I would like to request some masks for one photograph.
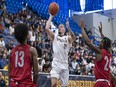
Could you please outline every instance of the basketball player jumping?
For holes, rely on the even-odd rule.
[[[115,85],[116,83],[116,79],[114,75],[112,73],[111,67],[110,69],[110,76],[111,78],[110,87],[116,87]],[[105,37],[102,31],[102,22],[100,22],[100,26],[98,26],[101,37],[102,38],[104,38]],[[110,67],[110,65],[108,66]],[[110,48],[110,50],[111,50],[111,49]],[[111,61],[110,60],[110,62],[111,62]]]
[[[50,29],[50,25],[53,17],[50,13],[50,16],[46,24],[46,32],[48,36],[52,41],[53,45],[53,54],[54,52],[53,57],[54,57],[52,63],[52,68],[51,73],[50,71],[51,77],[52,87],[57,87],[57,82],[59,78],[61,81],[61,83],[62,87],[67,87],[68,85],[69,74],[68,63],[68,52],[72,43],[75,39],[75,35],[74,34],[71,30],[69,26],[69,22],[67,20],[66,25],[66,26],[70,35],[67,35],[66,37],[65,33],[66,29],[65,31],[65,26],[62,24],[61,23],[58,27],[58,35],[53,34],[53,33]]]
[[[110,66],[109,68],[111,61],[112,57],[111,46],[111,40],[109,38],[105,37],[104,36],[102,32],[100,30],[100,33],[102,37],[102,38],[99,48],[94,46],[89,39],[86,34],[84,29],[85,25],[83,20],[80,21],[80,25],[82,32],[82,36],[85,41],[86,45],[92,50],[96,53],[96,59],[94,61],[95,66],[94,68],[94,72],[96,80],[96,82],[94,86],[95,87],[112,87],[112,81],[110,75]],[[102,24],[100,22],[101,27],[100,25],[99,28],[102,28]]]
[[[10,83],[10,87],[36,87],[37,80],[38,76],[38,71],[37,56],[38,58],[37,52],[35,48],[28,45],[27,44],[27,40],[30,36],[29,35],[29,31],[28,33],[29,27],[28,29],[27,25],[23,24],[18,24],[15,28],[14,35],[17,40],[19,43],[19,45],[18,45],[12,49],[9,60],[9,75]],[[33,68],[33,76],[34,84],[33,82],[31,76],[32,78],[32,74],[31,72]]]

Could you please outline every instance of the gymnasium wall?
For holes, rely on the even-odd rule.
[[[93,14],[80,15],[76,15],[76,14],[72,16],[72,19],[77,23],[79,23],[80,19],[83,18],[86,26],[87,30],[93,27],[92,24],[93,26]]]
[[[112,25],[112,23],[109,17],[105,16],[95,13],[93,15],[93,25],[96,29],[95,29],[95,32],[99,34],[99,33],[100,32],[96,31],[97,28],[98,29],[98,25],[100,25],[99,21],[100,22],[101,21],[102,22],[103,30],[103,34],[111,39],[113,39]]]
[[[114,10],[115,12],[113,13],[115,13],[112,18],[112,19],[113,24],[112,22],[113,29],[113,39],[116,40],[116,10]]]
[[[113,30],[113,27],[116,27],[116,26],[115,22],[116,24],[116,18],[113,22],[114,24],[112,27],[112,22],[111,18],[108,17],[100,14],[94,13],[90,13],[92,14],[79,15],[81,16],[77,15],[73,15],[73,17],[72,17],[74,21],[79,23],[79,21],[82,17],[84,19],[87,30],[91,28],[93,33],[93,35],[98,36],[100,36],[98,29],[99,22],[101,21],[103,25],[102,24],[103,28],[103,31],[104,35],[108,37],[113,40],[114,40],[114,37],[116,37],[116,29]]]

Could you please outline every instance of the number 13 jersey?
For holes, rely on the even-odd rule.
[[[26,83],[32,82],[31,73],[32,67],[31,69],[32,65],[32,64],[30,56],[31,56],[30,53],[30,46],[26,44],[22,45],[19,45],[12,49],[10,56],[10,61],[9,59],[10,63],[10,78],[14,80],[19,82]]]

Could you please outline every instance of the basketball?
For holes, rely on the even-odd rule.
[[[52,2],[49,6],[49,13],[54,16],[58,13],[59,9],[59,5],[55,2]]]

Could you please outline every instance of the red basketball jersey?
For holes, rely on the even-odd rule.
[[[31,76],[32,64],[30,57],[31,56],[30,53],[30,46],[26,44],[22,45],[19,45],[12,49],[12,51],[10,57],[10,78],[18,82],[29,84],[31,84],[32,80]]]
[[[94,63],[95,65],[94,72],[96,80],[99,79],[106,79],[110,81],[111,81],[110,74],[110,68],[109,67],[111,63],[112,55],[113,54],[108,53],[105,49],[101,49],[102,51],[102,58],[98,63],[95,59]]]

